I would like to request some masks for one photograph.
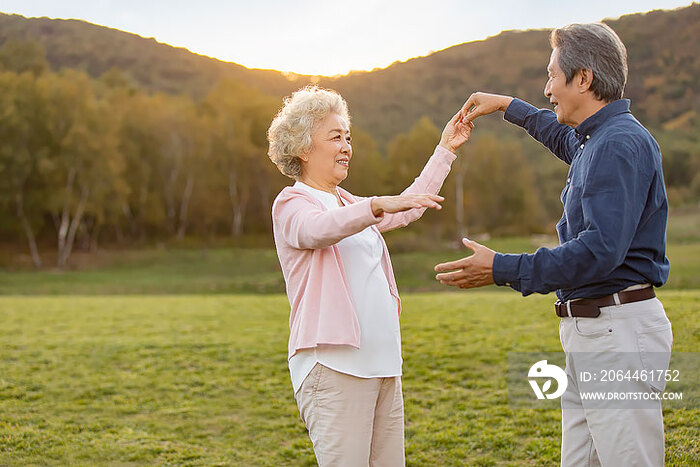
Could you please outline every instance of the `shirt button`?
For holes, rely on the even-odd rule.
[[[588,140],[592,137],[590,135],[586,135],[586,139]]]
[[[580,149],[584,149],[585,145],[586,144],[581,144]]]
[[[570,183],[571,179],[569,178],[567,178],[566,182],[567,184]]]
[[[505,285],[507,286],[511,286],[511,283],[510,282],[506,282]]]

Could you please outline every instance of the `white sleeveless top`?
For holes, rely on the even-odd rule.
[[[300,350],[289,360],[289,368],[294,392],[296,393],[313,367],[318,363],[342,373],[364,378],[400,376],[402,364],[398,306],[396,299],[390,294],[389,285],[381,264],[383,247],[378,233],[369,226],[362,231],[338,242],[337,245],[360,327],[361,337],[359,349],[344,345],[320,345],[315,348]],[[333,194],[313,188],[301,182],[296,182],[294,187],[304,189],[324,204],[327,209],[339,209],[338,200]]]

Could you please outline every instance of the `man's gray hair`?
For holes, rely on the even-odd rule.
[[[550,37],[551,46],[558,49],[558,64],[564,73],[568,84],[577,72],[584,69],[593,70],[593,80],[590,88],[597,99],[607,102],[622,98],[628,72],[626,48],[615,32],[608,25],[601,23],[591,23],[587,24],[573,24],[553,30]]]

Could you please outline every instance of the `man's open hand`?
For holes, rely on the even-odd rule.
[[[464,238],[463,242],[465,246],[473,251],[473,255],[455,261],[439,264],[434,267],[435,271],[441,273],[436,275],[436,279],[445,285],[454,286],[461,288],[474,288],[489,285],[494,283],[493,276],[493,263],[496,252],[474,241]]]

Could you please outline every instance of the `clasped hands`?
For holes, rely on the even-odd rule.
[[[441,284],[463,288],[474,288],[494,284],[493,273],[493,264],[496,252],[474,241],[464,238],[463,242],[466,247],[473,251],[472,255],[461,259],[436,265],[434,269],[437,273],[436,278]],[[477,92],[470,96],[462,108],[453,118],[458,118],[460,123],[469,125],[469,131],[474,128],[473,120],[480,116],[489,114],[498,111],[505,111],[512,101],[512,97]]]
[[[464,238],[463,242],[466,247],[472,250],[473,254],[458,260],[439,264],[435,266],[436,278],[442,284],[462,288],[474,288],[493,284],[493,264],[496,252],[474,241]],[[513,99],[512,97],[477,92],[471,95],[460,110],[452,117],[443,130],[441,140],[439,145],[453,153],[469,139],[471,132],[474,128],[473,120],[480,116],[485,115],[498,111],[505,111]],[[380,215],[386,212],[398,212],[414,208],[442,208],[439,204],[444,198],[434,195],[422,194],[420,195],[401,195],[393,197],[380,197],[373,200],[372,207],[375,215]]]
[[[406,211],[412,209],[430,208],[437,209],[441,209],[440,202],[445,199],[441,196],[430,194],[413,194],[409,193],[395,196],[381,196],[372,199],[371,206],[373,214],[378,217],[386,213],[394,213]],[[455,153],[469,138],[474,125],[472,122],[466,121],[464,119],[463,109],[462,109],[450,119],[443,130],[439,145],[453,153]]]

